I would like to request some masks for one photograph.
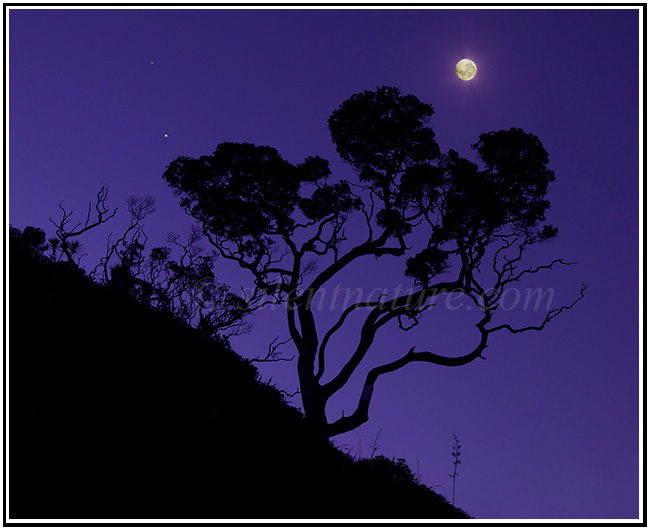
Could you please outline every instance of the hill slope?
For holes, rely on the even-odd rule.
[[[316,440],[306,431],[301,413],[285,403],[280,392],[260,382],[255,367],[224,346],[203,340],[196,330],[159,312],[143,307],[88,279],[82,272],[61,263],[53,264],[13,237],[10,252],[10,316],[9,383],[10,389],[9,518],[16,518],[233,519],[256,518],[468,518],[466,514],[450,505],[443,497],[416,482],[403,462],[380,458],[356,461],[329,445]]]

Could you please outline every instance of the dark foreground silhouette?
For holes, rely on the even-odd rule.
[[[10,251],[10,389],[9,518],[193,519],[198,518],[468,518],[441,496],[416,481],[403,461],[381,457],[356,461],[307,431],[300,412],[286,404],[278,390],[259,381],[256,368],[226,347],[202,339],[197,331],[157,310],[145,308],[106,287],[93,283],[82,271],[64,263],[53,264],[38,253],[26,233],[13,232]]]

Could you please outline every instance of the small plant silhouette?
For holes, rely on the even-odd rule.
[[[368,445],[371,450],[371,456],[370,454],[371,459],[373,459],[377,453],[379,446],[379,441],[381,437],[381,433],[382,429],[380,428],[376,434],[375,438],[372,444]]]
[[[453,474],[450,474],[450,476],[453,480],[453,498],[452,503],[454,506],[455,502],[456,478],[458,475],[458,467],[461,463],[460,458],[460,449],[461,447],[459,438],[453,432],[453,452],[450,454],[455,458],[453,463],[454,469]]]

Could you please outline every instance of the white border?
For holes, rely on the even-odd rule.
[[[328,10],[394,9],[407,10],[411,9],[482,10],[541,10],[545,9],[634,10],[639,11],[639,73],[644,72],[642,41],[644,26],[642,6],[594,5],[584,1],[570,6],[519,5],[515,4],[476,6],[440,5],[434,6],[430,4],[402,6],[398,3],[362,1],[364,5],[340,6],[295,4],[280,7],[269,1],[263,0],[254,3],[269,4],[269,7],[244,5],[225,6],[221,5],[187,6],[180,4],[142,2],[141,5],[127,6],[93,5],[75,3],[70,5],[44,5],[34,6],[26,5],[4,6],[6,17],[3,29],[5,36],[5,88],[7,95],[5,102],[5,114],[4,146],[8,155],[9,122],[8,112],[9,80],[9,20],[11,11],[29,9],[110,9],[114,10],[145,9],[172,9],[181,10],[197,9],[258,10],[263,9],[286,10]],[[114,524],[118,525],[131,524],[135,526],[163,524],[250,524],[254,526],[264,524],[326,524],[341,525],[392,524],[409,526],[413,524],[455,524],[454,527],[471,527],[477,524],[568,524],[606,524],[621,525],[642,523],[644,470],[640,469],[639,484],[639,519],[492,519],[454,520],[432,519],[358,519],[354,520],[340,519],[189,519],[50,519],[9,519],[5,513],[7,524]],[[643,344],[644,337],[643,304],[643,252],[644,248],[643,223],[643,177],[645,172],[642,141],[644,120],[642,113],[644,100],[642,75],[640,75],[638,100],[640,112],[639,131],[639,282],[640,289],[639,306],[639,346]],[[643,415],[644,407],[642,391],[644,382],[642,350],[639,357],[639,460],[641,468],[643,463]],[[9,206],[8,170],[8,156],[3,161],[6,174],[5,205]],[[5,365],[5,404],[8,404],[8,355]],[[4,315],[6,348],[9,340],[9,315]],[[6,472],[5,498],[6,508],[9,509],[8,470]],[[0,240],[4,250],[8,275],[8,240]],[[5,428],[8,435],[9,413],[5,408]],[[6,227],[9,227],[9,208],[5,208]],[[647,189],[647,205],[651,195]],[[647,316],[647,324],[651,324],[651,317]],[[7,301],[9,295],[7,282]],[[651,293],[647,287],[647,296]],[[8,446],[8,436],[5,439]],[[47,0],[43,4],[51,3]]]

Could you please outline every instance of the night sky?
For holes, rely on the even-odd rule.
[[[113,221],[83,238],[86,269],[92,269],[104,251],[108,232],[117,232],[128,223],[124,200],[130,195],[154,195],[158,210],[145,221],[150,245],[163,245],[167,232],[188,233],[192,222],[160,176],[175,157],[210,155],[220,142],[232,141],[274,146],[292,164],[317,154],[330,160],[335,177],[354,178],[354,170],[340,160],[329,137],[327,118],[351,94],[389,84],[434,106],[432,125],[442,151],[453,149],[474,161],[471,146],[482,132],[519,127],[538,136],[549,153],[556,180],[550,187],[548,221],[560,228],[557,239],[531,250],[532,263],[544,263],[560,257],[577,265],[545,271],[520,287],[552,289],[557,307],[575,300],[584,281],[589,287],[585,299],[539,332],[492,334],[485,357],[459,369],[414,363],[377,381],[369,421],[362,428],[334,439],[339,448],[368,457],[379,429],[378,453],[403,459],[440,493],[452,500],[452,433],[461,439],[461,464],[456,485],[456,504],[476,518],[591,519],[639,518],[639,184],[639,11],[635,9],[391,9],[11,10],[9,17],[9,222],[16,227],[39,226],[53,236],[59,200],[81,216],[102,183],[110,187],[109,204],[121,210]],[[463,308],[451,312],[439,307],[424,316],[421,326],[407,333],[391,326],[383,328],[358,377],[328,405],[331,421],[355,408],[367,369],[400,356],[413,346],[456,356],[474,347],[473,324]],[[340,290],[404,289],[414,286],[403,274],[404,258],[384,261],[364,260],[341,277]],[[234,349],[244,357],[263,356],[272,338],[288,339],[283,311],[264,309],[253,320],[253,332],[231,339]],[[294,364],[263,364],[262,374],[290,392],[297,388]],[[329,366],[341,364],[358,333],[362,315],[340,334]],[[503,312],[501,322],[538,325],[545,313],[517,306]],[[217,262],[217,276],[235,289],[251,285],[251,279],[224,260]],[[455,63],[466,56],[477,64],[478,75],[466,82],[455,76]],[[339,315],[324,309],[316,318],[324,331]]]

